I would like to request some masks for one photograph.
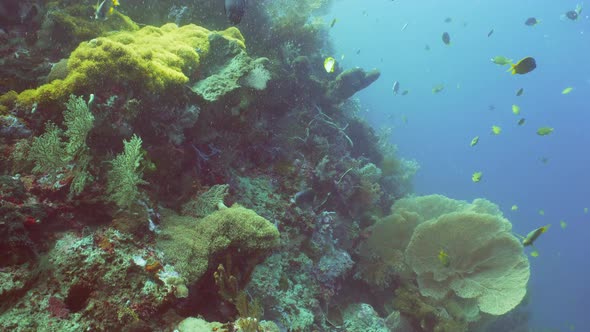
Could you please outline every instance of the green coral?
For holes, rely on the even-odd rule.
[[[57,2],[48,3],[46,17],[44,21],[38,46],[47,48],[54,47],[56,43],[63,48],[70,49],[85,40],[89,40],[106,34],[111,31],[134,31],[139,29],[139,26],[128,17],[115,10],[106,21],[93,19],[93,11],[91,7],[86,4],[77,3],[64,6],[63,2]]]
[[[86,142],[87,135],[93,127],[94,118],[83,98],[72,95],[66,105],[66,109],[64,112],[64,122],[66,129],[64,132],[52,122],[47,123],[45,133],[38,137],[34,138],[27,158],[34,163],[33,173],[48,174],[50,181],[55,181],[59,173],[68,167],[73,177],[70,189],[70,197],[80,194],[91,177],[87,169],[91,159]],[[62,141],[62,136],[66,137],[68,141]]]
[[[263,258],[274,248],[279,245],[279,233],[275,226],[253,211],[240,206],[235,205],[229,208],[218,210],[199,220],[191,217],[178,216],[170,211],[163,213],[162,228],[158,242],[158,246],[164,253],[167,258],[175,267],[177,271],[191,283],[201,278],[210,267],[217,266],[213,259],[217,257],[223,257],[227,254],[231,255],[234,260],[251,264]]]
[[[112,168],[108,174],[107,188],[108,200],[115,202],[120,208],[126,208],[132,205],[137,199],[139,195],[138,185],[147,183],[142,178],[142,173],[140,169],[140,165],[143,158],[143,155],[141,147],[142,141],[140,137],[133,135],[129,141],[124,141],[124,151],[115,158],[112,162]]]
[[[147,26],[137,31],[125,31],[83,42],[71,54],[68,61],[68,75],[63,80],[57,79],[36,89],[25,90],[17,97],[17,103],[20,107],[29,108],[36,104],[43,105],[62,100],[70,94],[85,91],[102,91],[108,86],[127,86],[139,93],[164,93],[169,89],[180,88],[189,81],[189,77],[197,70],[202,56],[207,56],[209,49],[208,37],[210,30],[194,25],[179,27],[173,24],[166,24],[160,28]],[[236,38],[232,32],[228,38]]]
[[[62,132],[60,128],[52,122],[47,122],[45,133],[40,136],[34,138],[29,152],[28,159],[34,163],[33,173],[47,173],[51,179],[55,178],[59,170],[65,167],[69,161],[65,156],[65,145],[61,138]]]

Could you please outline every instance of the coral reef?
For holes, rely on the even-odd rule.
[[[440,196],[407,197],[418,163],[399,159],[389,137],[376,132],[360,116],[361,104],[349,98],[379,78],[379,70],[337,68],[329,74],[320,66],[327,54],[334,54],[328,37],[329,25],[320,17],[330,5],[330,0],[251,1],[239,27],[228,27],[227,17],[210,1],[125,1],[105,20],[93,20],[94,9],[90,4],[67,0],[8,2],[0,4],[0,20],[7,20],[0,33],[0,323],[0,330],[119,331],[205,330],[232,331],[457,331],[505,324],[495,318],[518,304],[525,289],[528,265],[497,206],[483,200],[460,202]],[[472,285],[503,281],[505,271],[514,284],[488,292]],[[467,232],[473,237],[460,248],[447,230]],[[19,22],[8,18],[13,11],[39,11]],[[449,256],[443,265],[436,257],[442,249]],[[457,226],[468,219],[472,229]]]

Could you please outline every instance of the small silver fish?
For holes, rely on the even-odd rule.
[[[393,84],[392,89],[393,94],[396,95],[398,94],[400,86],[400,83],[397,81],[396,80]]]

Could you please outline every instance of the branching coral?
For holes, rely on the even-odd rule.
[[[137,199],[139,195],[138,185],[146,183],[142,178],[142,171],[139,169],[142,158],[142,151],[141,147],[142,141],[140,137],[135,135],[128,141],[124,141],[124,151],[115,158],[112,162],[112,169],[108,172],[107,192],[109,200],[113,201],[120,207],[125,208],[131,206]]]
[[[66,104],[66,109],[64,112],[64,124],[67,126],[65,132],[51,122],[47,123],[45,133],[33,140],[28,156],[28,159],[35,164],[32,172],[46,174],[50,181],[55,181],[58,174],[68,166],[73,178],[70,188],[70,196],[74,196],[80,194],[85,187],[86,183],[91,177],[87,169],[91,158],[86,143],[86,139],[93,126],[94,121],[94,117],[90,111],[88,105],[82,97],[70,96],[69,100]],[[67,141],[62,141],[62,136],[66,137]]]

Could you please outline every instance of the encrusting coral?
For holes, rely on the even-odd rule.
[[[17,106],[23,110],[62,102],[71,94],[81,94],[87,91],[101,91],[108,87],[117,87],[132,91],[136,94],[155,93],[163,94],[182,88],[196,72],[203,57],[209,54],[209,30],[192,24],[179,27],[171,23],[158,28],[147,26],[137,31],[125,31],[83,42],[70,56],[67,65],[67,76],[63,79],[57,79],[39,87],[21,92],[15,100]],[[233,41],[243,47],[244,40],[239,31],[233,27],[219,33],[223,37]]]

